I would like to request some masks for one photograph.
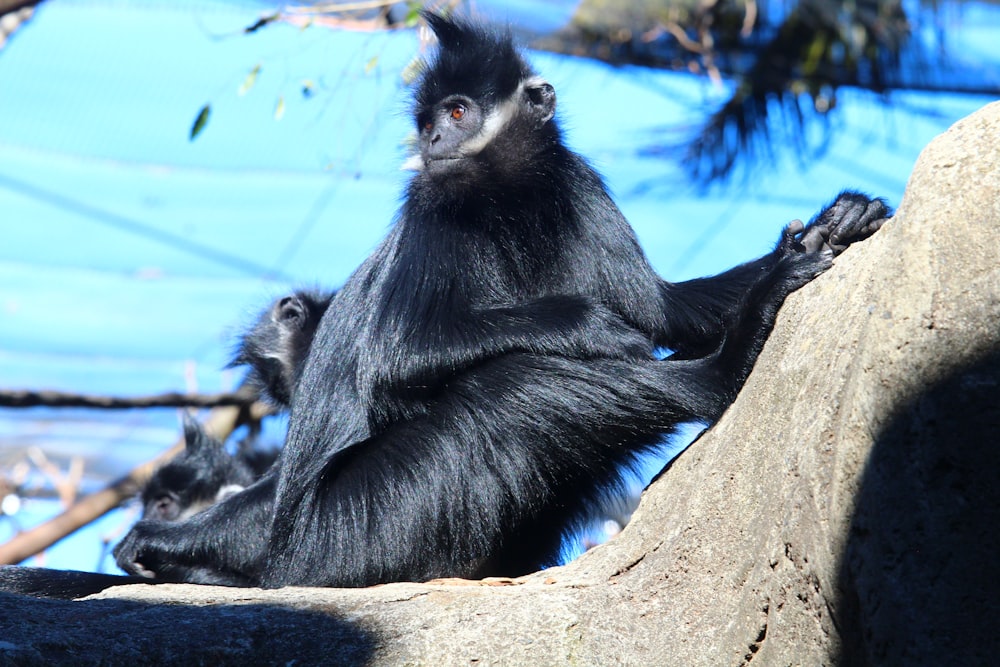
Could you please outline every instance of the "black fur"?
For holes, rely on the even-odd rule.
[[[126,576],[67,570],[55,570],[43,568],[0,565],[0,590],[5,592],[40,597],[69,600],[83,597],[117,585],[151,583],[149,579],[139,576]],[[4,664],[18,664],[13,662]]]
[[[562,531],[629,462],[684,420],[715,421],[732,401],[751,369],[786,295],[830,266],[832,253],[824,239],[850,242],[888,214],[883,202],[847,193],[803,232],[801,223],[790,225],[772,253],[715,277],[674,284],[657,277],[596,172],[563,144],[553,115],[555,96],[514,50],[508,35],[428,15],[442,46],[416,92],[415,116],[420,134],[419,173],[411,180],[394,228],[333,299],[320,324],[295,394],[286,445],[278,467],[249,489],[182,523],[140,521],[115,550],[119,564],[128,571],[153,574],[160,579],[273,587],[284,585],[362,586],[383,582],[453,576],[520,575],[554,561]],[[461,149],[512,94],[517,112],[486,147],[471,155]],[[677,351],[665,361],[653,357],[657,346]]]
[[[253,386],[267,399],[277,407],[287,409],[291,404],[294,388],[303,369],[316,329],[333,297],[333,292],[325,292],[300,290],[278,299],[260,315],[254,325],[242,338],[238,351],[230,366],[249,365],[251,370],[246,381]]]
[[[185,518],[201,511],[252,484],[260,475],[238,455],[230,455],[225,449],[223,443],[205,433],[199,423],[185,413],[184,418],[185,451],[155,471],[141,493],[144,519],[154,519],[173,521]]]

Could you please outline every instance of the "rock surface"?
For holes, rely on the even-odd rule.
[[[921,154],[897,215],[876,236],[839,257],[834,268],[790,298],[746,388],[719,424],[688,449],[648,490],[634,519],[620,536],[568,565],[509,582],[450,582],[390,585],[358,590],[288,588],[274,591],[173,585],[116,587],[88,600],[68,602],[0,596],[0,664],[260,664],[593,665],[988,664],[1000,650],[1000,634],[995,631],[1000,602],[1000,230],[1000,102],[956,124]]]

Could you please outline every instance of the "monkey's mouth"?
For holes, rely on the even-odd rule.
[[[448,172],[460,167],[468,158],[465,156],[450,156],[448,157],[434,158],[426,160],[424,164],[424,169],[430,173],[443,173]]]

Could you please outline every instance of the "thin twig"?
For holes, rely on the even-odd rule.
[[[205,408],[227,406],[242,406],[252,404],[256,397],[247,392],[227,392],[212,394],[192,394],[176,392],[169,392],[157,395],[133,397],[98,396],[47,390],[2,390],[0,394],[0,407],[24,408],[29,407],[77,407],[107,409],[166,407],[176,408],[183,407],[192,407]]]
[[[305,6],[290,6],[285,9],[285,13],[298,14],[339,13],[383,8],[397,3],[399,0],[369,0],[350,3],[330,3]]]

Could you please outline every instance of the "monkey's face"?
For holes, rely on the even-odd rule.
[[[546,125],[553,119],[555,108],[555,93],[552,86],[537,76],[530,76],[520,82],[508,96],[499,100],[486,96],[478,100],[470,95],[459,93],[445,95],[440,100],[417,109],[418,153],[406,163],[407,167],[421,172],[418,178],[429,181],[438,191],[459,194],[465,191],[489,192],[496,188],[510,186],[510,180],[532,172],[528,167],[536,154],[545,148]]]
[[[469,168],[471,163],[482,150],[481,142],[484,137],[484,115],[482,107],[470,98],[462,95],[450,95],[429,109],[424,110],[418,115],[419,135],[420,167],[431,177],[452,176]]]

